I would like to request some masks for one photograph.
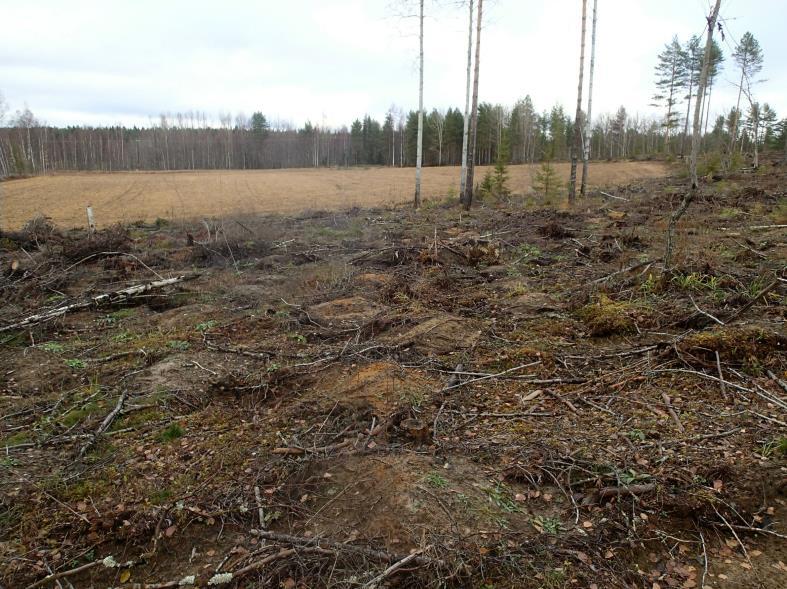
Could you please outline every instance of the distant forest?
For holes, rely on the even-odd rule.
[[[89,171],[222,169],[257,169],[364,166],[415,166],[417,131],[417,111],[405,113],[392,108],[382,122],[368,116],[355,120],[349,128],[329,129],[307,123],[300,129],[285,124],[271,125],[263,114],[222,116],[218,125],[212,124],[204,113],[161,115],[158,124],[149,128],[103,127],[74,127],[58,128],[40,124],[28,109],[10,119],[11,126],[0,128],[0,174],[5,176],[39,174],[66,170]],[[480,103],[476,160],[479,165],[494,164],[501,149],[508,149],[511,164],[568,159],[574,122],[560,105],[539,114],[529,96],[510,107]],[[630,116],[622,106],[615,115],[596,118],[591,139],[590,159],[599,160],[647,157],[659,153],[682,154],[688,148],[682,131],[668,139],[661,121]],[[445,111],[432,110],[426,117],[424,129],[424,165],[457,165],[461,162],[463,115],[458,108]],[[711,149],[729,140],[731,127],[730,118],[720,117],[715,122],[705,121],[707,149]],[[761,140],[774,146],[783,145],[784,125],[774,125],[765,130]],[[746,127],[740,130],[744,148],[750,140]]]

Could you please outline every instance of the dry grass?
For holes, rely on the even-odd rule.
[[[355,206],[371,206],[406,202],[412,198],[414,175],[413,168],[357,168],[344,170],[306,169],[247,171],[230,171],[98,173],[79,173],[33,178],[5,183],[2,188],[5,193],[4,213],[0,223],[5,228],[18,228],[36,215],[45,214],[61,227],[85,226],[85,206],[92,205],[99,225],[163,218],[172,220],[243,213],[294,213],[309,209],[337,210]],[[591,165],[592,183],[599,185],[623,184],[637,178],[659,177],[666,173],[665,165],[653,162],[633,163],[600,163]],[[458,189],[459,170],[455,167],[425,168],[423,190],[425,198],[443,197]],[[511,166],[510,184],[514,193],[530,192],[533,175],[538,166]],[[569,164],[559,164],[555,167],[564,180],[568,179]],[[481,167],[477,172],[479,182],[487,170]]]

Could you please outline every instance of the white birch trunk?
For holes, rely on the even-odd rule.
[[[587,182],[589,171],[589,165],[592,129],[592,108],[595,62],[596,39],[597,25],[597,4],[598,0],[594,0],[593,9],[593,13],[591,43],[591,53],[589,77],[588,104],[586,119],[584,143],[583,165],[580,195],[586,197]]]
[[[420,46],[419,71],[419,103],[418,124],[417,147],[416,170],[416,180],[414,204],[415,208],[419,208],[421,204],[421,188],[422,168],[423,146],[423,124],[424,114],[423,99],[424,77],[424,0],[420,0],[420,15],[419,19],[420,25],[420,32],[419,36]]]
[[[478,98],[480,67],[480,54],[481,32],[483,9],[483,0],[478,0],[478,10],[476,26],[475,63],[472,104],[470,132],[468,142],[467,173],[465,191],[463,194],[463,205],[466,210],[469,210],[472,204],[474,184],[475,156],[475,151],[477,139],[478,117]]]
[[[577,104],[575,119],[573,147],[571,151],[571,167],[569,185],[569,202],[573,203],[576,198],[576,190],[577,168],[579,153],[583,148],[581,136],[581,123],[584,67],[585,46],[587,11],[587,0],[582,0],[582,24],[581,41],[580,64]]]
[[[466,91],[466,100],[464,116],[462,155],[460,186],[460,199],[465,194],[467,175],[467,164],[468,146],[470,111],[471,89],[472,52],[473,42],[473,16],[474,0],[469,0],[469,22],[468,39],[467,62]]]

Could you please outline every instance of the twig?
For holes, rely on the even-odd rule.
[[[258,514],[260,525],[260,529],[264,530],[266,526],[262,500],[261,494],[259,486],[254,487],[255,498],[258,509]]]
[[[786,392],[787,392],[787,383],[786,383],[778,378],[771,370],[767,370],[767,375],[774,381]]]
[[[758,300],[766,295],[780,283],[778,277],[762,289],[755,297],[733,314],[726,320],[728,324],[734,321],[751,308]]]
[[[666,392],[662,392],[661,396],[667,408],[667,410],[670,416],[676,424],[679,431],[683,433],[685,430],[677,414],[672,405],[671,400],[669,396]]]
[[[716,362],[719,375],[721,390],[723,396],[726,401],[728,398],[726,388],[726,383],[725,383],[721,365],[720,360],[720,356],[718,351],[715,351]]]
[[[705,587],[705,581],[708,571],[709,566],[707,553],[705,541],[704,536],[701,530],[702,529],[698,529],[701,540],[702,547],[703,551],[703,563],[704,561],[703,573],[701,579],[700,587],[703,588]]]
[[[281,543],[304,547],[313,546],[330,549],[339,552],[351,552],[381,562],[391,563],[401,560],[403,556],[359,546],[341,543],[322,538],[307,538],[272,532],[251,529],[250,533],[257,537]],[[418,556],[412,562],[419,565],[444,565],[443,561],[422,556]]]
[[[661,258],[656,259],[644,261],[612,273],[603,277],[590,282],[589,284],[596,284],[604,282],[616,276],[636,270],[642,267],[653,263],[661,260]]]
[[[127,397],[128,391],[124,390],[119,399],[115,407],[105,418],[94,433],[89,441],[81,448],[79,455],[84,456],[87,451],[92,448],[99,436],[105,432],[111,425],[114,420],[120,412]]]
[[[598,491],[598,495],[601,499],[613,497],[628,496],[635,496],[653,492],[656,488],[656,484],[640,484],[638,485],[631,485],[616,487],[604,487]]]
[[[656,369],[649,371],[649,374],[662,373],[686,373],[695,375],[710,380],[717,382],[722,382],[729,386],[747,393],[751,393],[755,392],[751,390],[731,382],[697,371],[685,369]]]
[[[364,586],[364,589],[375,589],[385,579],[410,562],[414,560],[421,554],[431,548],[431,546],[427,546],[426,548],[414,552],[398,561],[387,568],[386,570]]]
[[[599,191],[600,194],[607,197],[618,200],[629,202],[631,200],[626,198],[617,196],[607,193],[603,191]]]
[[[722,326],[726,324],[711,314],[701,309],[697,304],[692,295],[689,296],[696,310],[701,314],[705,316]]]
[[[495,374],[491,374],[481,377],[458,383],[454,385],[445,387],[440,392],[444,392],[451,390],[477,382],[500,377],[519,370],[537,365],[541,363],[541,361],[537,361],[518,366]]]

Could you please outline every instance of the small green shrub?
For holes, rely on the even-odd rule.
[[[74,370],[81,370],[85,369],[87,365],[84,360],[78,359],[68,359],[64,361],[68,367]]]
[[[183,436],[185,432],[178,423],[173,423],[163,430],[159,436],[159,439],[164,442],[170,442]]]

